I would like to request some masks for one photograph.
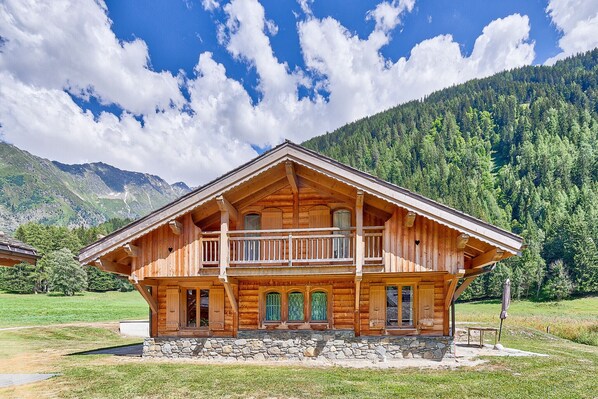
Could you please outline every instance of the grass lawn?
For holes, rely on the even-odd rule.
[[[553,306],[539,307],[535,303],[517,302],[513,304],[503,337],[503,344],[508,347],[549,354],[549,357],[512,357],[490,358],[488,362],[480,366],[455,370],[387,370],[331,368],[300,366],[257,366],[240,363],[215,365],[196,362],[174,362],[96,355],[74,354],[81,351],[140,341],[122,338],[107,328],[50,326],[41,328],[0,331],[0,372],[58,372],[63,375],[50,380],[20,387],[0,389],[0,398],[55,397],[78,398],[183,398],[200,397],[223,398],[407,398],[419,397],[434,398],[598,398],[598,347],[579,344],[529,327],[524,313],[529,311],[530,317],[551,321],[553,326],[571,323],[577,316],[582,320],[597,318],[596,297],[561,303],[558,310]],[[459,321],[496,324],[495,316],[501,304],[484,302],[457,306]],[[129,316],[123,308],[118,306],[119,302],[108,305],[119,313],[113,319],[140,317],[133,310]],[[15,301],[21,312],[27,312],[26,300]],[[105,320],[106,313],[99,313],[101,321]],[[4,299],[0,294],[0,306],[4,306]],[[91,306],[98,306],[97,302],[86,302]],[[8,320],[0,320],[3,325],[9,325]],[[72,316],[69,321],[81,321]],[[21,324],[22,320],[11,316]],[[15,308],[10,313],[19,313]]]
[[[132,292],[114,292],[98,293],[86,292],[82,294],[70,297],[62,296],[8,294],[0,292],[0,328],[20,326],[59,324],[79,322],[92,322],[115,321],[130,319],[148,319],[148,306],[141,296],[136,290]]]

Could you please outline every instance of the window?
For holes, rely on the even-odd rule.
[[[247,261],[255,261],[259,260],[259,240],[255,239],[250,240],[245,240],[244,251],[244,259]],[[244,230],[260,230],[261,226],[261,218],[259,214],[251,213],[244,216]],[[257,237],[257,234],[247,234],[246,237]]]
[[[402,286],[395,286],[386,286],[386,323],[387,327],[411,327],[414,325],[413,318],[413,286],[408,285]]]
[[[311,293],[311,321],[327,321],[327,295],[325,292],[318,291]]]
[[[209,290],[205,289],[195,290],[197,289],[187,289],[185,297],[186,303],[186,327],[193,328],[209,328]],[[199,314],[199,320],[197,319]]]
[[[343,209],[334,211],[333,216],[333,227],[341,229],[340,231],[334,231],[335,235],[341,236],[333,239],[333,252],[334,258],[346,258],[350,257],[350,248],[351,240],[350,236],[351,220],[351,212],[348,210]]]
[[[266,295],[266,321],[281,321],[281,294],[277,292],[271,292]]]
[[[288,297],[288,321],[302,321],[305,319],[304,314],[304,294],[300,292],[291,292]]]

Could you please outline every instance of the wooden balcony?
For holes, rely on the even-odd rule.
[[[327,267],[344,266],[344,270],[354,272],[356,261],[356,229],[320,228],[314,229],[254,230],[243,230],[229,231],[226,235],[222,235],[220,231],[210,232],[204,232],[201,237],[202,267],[206,268],[219,266],[221,254],[221,239],[225,238],[228,246],[226,266],[233,274],[232,269],[241,268],[270,267],[273,271],[277,268],[301,267],[307,269]],[[383,227],[379,226],[363,227],[363,259],[365,264],[381,265],[383,260],[382,247]]]

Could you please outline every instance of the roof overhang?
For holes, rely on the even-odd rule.
[[[523,245],[523,239],[517,235],[432,200],[353,168],[298,145],[287,141],[223,176],[215,180],[88,246],[80,251],[79,260],[82,264],[87,264],[119,247],[144,235],[195,209],[229,190],[246,182],[258,174],[276,166],[285,161],[291,161],[346,184],[366,193],[430,219],[510,253],[519,255]]]

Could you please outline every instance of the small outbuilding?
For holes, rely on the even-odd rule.
[[[0,266],[6,266],[10,267],[23,262],[35,264],[39,256],[33,247],[20,241],[15,239],[0,231]]]

